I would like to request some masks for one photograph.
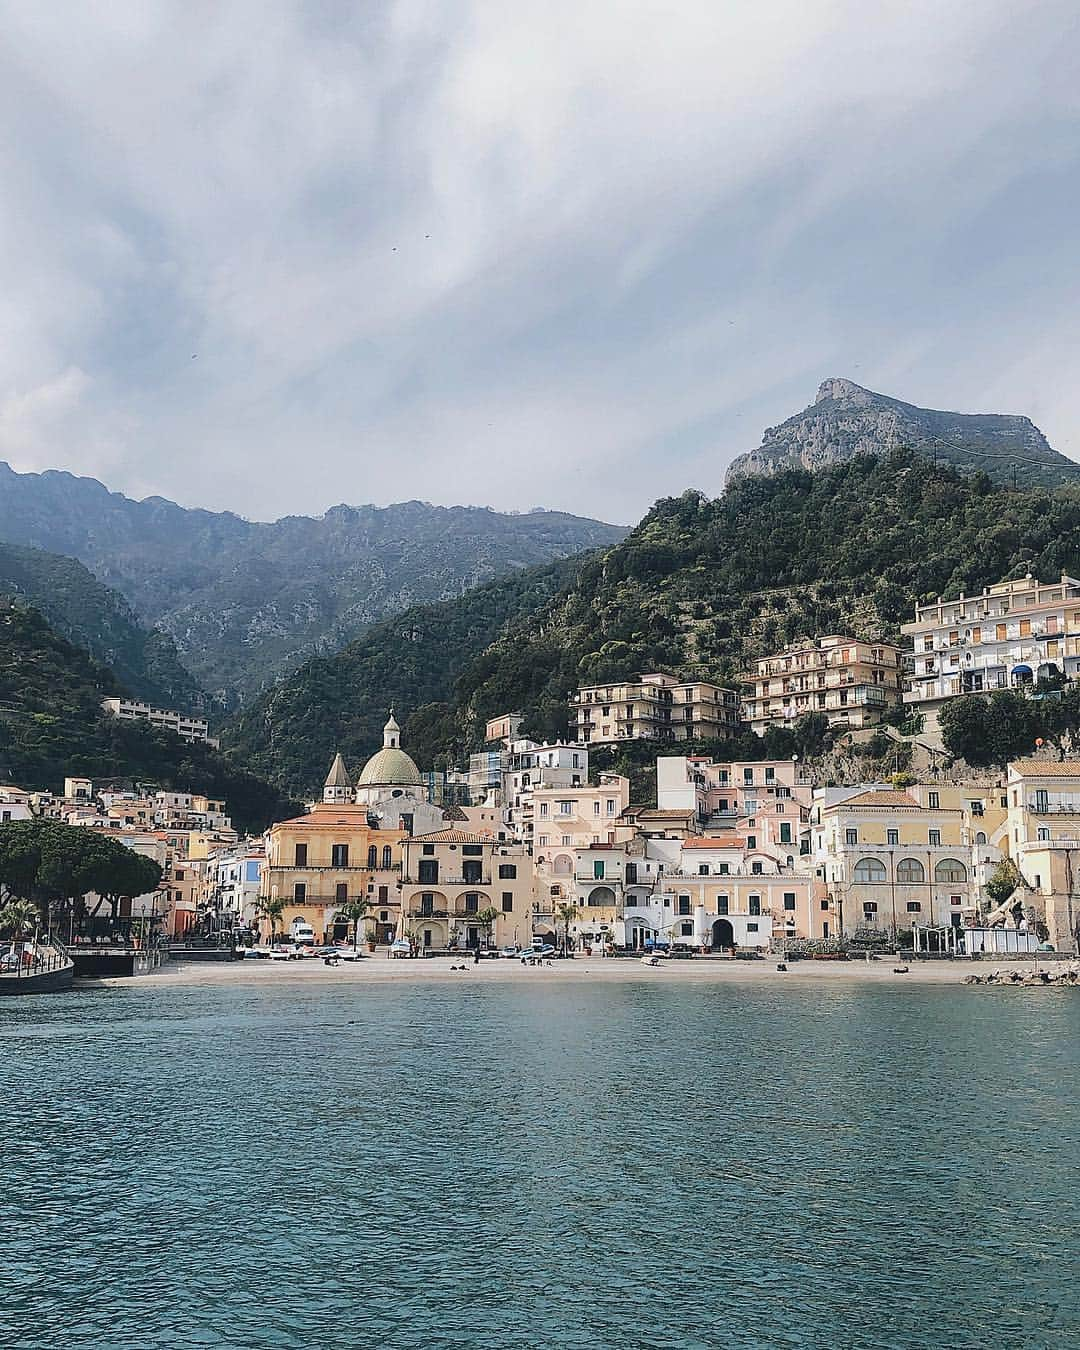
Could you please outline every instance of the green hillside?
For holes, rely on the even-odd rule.
[[[5,603],[0,608],[0,778],[28,789],[59,790],[65,775],[83,775],[99,780],[132,779],[166,788],[201,791],[226,798],[237,828],[257,830],[297,810],[297,804],[236,762],[204,745],[188,745],[172,733],[138,723],[122,722],[101,712],[101,699],[118,688],[116,677],[82,650],[55,632],[38,611]]]
[[[1029,571],[1048,578],[1080,566],[1080,487],[1008,489],[979,473],[960,474],[902,449],[883,459],[865,456],[813,473],[799,469],[738,479],[715,501],[693,491],[659,502],[623,542],[574,566],[565,585],[545,599],[540,588],[516,608],[497,586],[424,611],[425,623],[406,639],[403,623],[382,625],[335,657],[307,664],[251,710],[235,730],[235,742],[249,759],[286,785],[313,784],[338,737],[355,761],[374,743],[379,710],[391,698],[408,719],[405,737],[421,762],[478,744],[485,718],[512,708],[527,713],[526,730],[549,736],[566,732],[568,694],[577,686],[656,668],[735,684],[747,661],[807,635],[841,631],[867,638],[895,637],[917,598],[968,591]],[[485,596],[486,622],[471,626],[466,619]],[[344,738],[362,725],[363,739]]]
[[[27,603],[40,611],[56,631],[86,651],[97,663],[111,668],[125,691],[156,704],[190,711],[199,708],[205,699],[195,678],[182,666],[172,639],[160,630],[148,630],[139,623],[129,605],[119,594],[98,580],[84,565],[74,559],[38,549],[0,542],[0,594]]]

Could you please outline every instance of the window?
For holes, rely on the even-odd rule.
[[[729,912],[729,897],[726,895],[717,895],[717,915],[727,915]]]
[[[478,857],[482,857],[483,851],[483,846],[475,844],[466,844],[462,846],[461,851],[463,856]]]
[[[845,845],[857,845],[858,841],[858,834],[856,828],[847,828],[845,831]]]
[[[763,868],[760,861],[754,860],[751,864],[751,873],[754,875],[762,875]]]
[[[479,896],[476,892],[465,893],[464,902],[465,914],[476,914],[479,909]]]
[[[730,871],[730,867],[728,863],[720,862],[722,863],[717,864],[717,875],[728,875]]]
[[[876,914],[878,910],[877,902],[868,901],[863,903],[863,911],[864,917],[870,917]]]
[[[565,847],[570,847],[572,843],[572,839],[570,835],[564,835],[561,836],[561,844]],[[599,841],[594,838],[594,843]]]
[[[513,892],[502,892],[501,897],[501,905],[503,913],[512,913],[513,909]]]
[[[383,846],[382,853],[382,868],[387,871],[392,867],[393,863],[392,847],[388,844]]]
[[[295,883],[294,887],[293,896],[294,903],[303,904],[306,900],[306,883]]]
[[[420,859],[418,866],[418,880],[420,884],[437,884],[439,880],[439,862],[434,859]]]
[[[605,877],[605,862],[594,859],[593,866],[593,880],[603,880]]]
[[[433,914],[434,900],[433,894],[429,893],[422,893],[420,898],[421,904],[421,916],[430,916]]]
[[[422,853],[426,856],[434,856],[435,852],[435,845],[431,843],[424,843],[422,846]]]
[[[377,846],[370,844],[367,854],[367,865],[369,869],[373,869],[377,868],[378,856]]]
[[[748,849],[752,850],[756,849],[756,835],[747,835],[747,845]]]
[[[709,863],[698,863],[698,875],[705,876],[709,875]]]
[[[636,863],[628,862],[625,867],[625,879],[627,884],[635,884],[638,879],[638,868]]]
[[[766,784],[771,784],[775,782],[775,767],[767,766],[764,770],[764,780]]]
[[[691,912],[691,896],[681,893],[678,897],[678,913],[681,915],[689,915]]]
[[[859,883],[883,883],[886,879],[886,869],[883,863],[875,858],[864,858],[859,860],[854,869],[854,882]]]
[[[906,905],[906,909],[908,913],[917,913],[921,912],[921,902],[915,901],[909,901]]]
[[[567,815],[572,814],[575,803],[570,800],[561,800],[556,802],[557,813],[561,815]]]
[[[746,930],[748,933],[753,932],[755,933],[759,931],[759,925],[756,923],[752,923],[748,922],[746,925]]]
[[[693,932],[693,922],[683,922],[680,926],[680,932],[682,936],[692,936]]]
[[[385,885],[380,885],[378,889],[378,899],[380,903],[384,903],[388,902],[389,895],[388,894],[388,887]]]
[[[783,905],[785,911],[794,911],[796,908],[796,893],[784,892]]]
[[[925,879],[925,872],[922,864],[918,859],[906,858],[897,863],[896,876],[897,882],[901,884],[923,883]]]
[[[331,851],[331,866],[336,867],[348,867],[349,849],[348,844],[333,844]]]
[[[1048,842],[1051,837],[1049,827],[1037,827],[1037,841],[1042,842]]]
[[[482,881],[482,872],[483,866],[482,861],[471,859],[462,861],[462,879],[467,884],[480,884]]]
[[[960,907],[962,904],[962,896],[958,895],[952,895],[950,898],[950,905],[954,907]]]
[[[940,809],[940,795],[938,791],[931,790],[928,794],[928,807],[932,810]]]
[[[599,800],[595,800],[593,804],[593,811],[594,815],[599,816],[601,813],[601,805]]]
[[[540,802],[540,808],[539,813],[542,818],[548,816],[548,802]]]
[[[940,847],[941,843],[940,830],[929,830],[929,845],[932,847]]]
[[[750,895],[748,898],[749,911],[750,915],[757,916],[761,914],[761,899],[759,895]]]
[[[343,882],[335,885],[335,902],[339,905],[343,905],[347,903],[348,897],[348,887],[347,883]]]
[[[780,837],[779,842],[782,844],[790,844],[792,841],[791,826],[790,822],[785,821],[780,823]]]
[[[894,829],[887,829],[887,845],[891,847],[898,846],[899,840],[898,830]]]
[[[935,867],[935,881],[949,883],[965,882],[967,878],[967,873],[964,864],[954,859],[941,859]]]
[[[822,911],[827,912],[830,908],[830,903],[828,899],[825,899],[820,902],[820,907]]]
[[[295,852],[294,865],[297,867],[305,867],[307,864],[308,847],[306,843],[297,843],[295,846]]]
[[[606,811],[607,815],[611,816],[615,814],[616,803],[614,799],[606,799]]]
[[[753,769],[747,766],[743,771],[743,783],[748,786],[753,785],[754,780],[753,775]]]
[[[512,879],[516,879],[517,873],[516,865],[512,864],[500,864],[498,871],[499,879],[505,880]]]

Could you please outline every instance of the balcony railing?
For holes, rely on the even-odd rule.
[[[418,880],[409,875],[403,876],[401,884],[429,887],[437,890],[448,886],[486,888],[493,884],[490,874],[477,879],[467,879],[457,876],[452,877],[441,876],[435,880]]]

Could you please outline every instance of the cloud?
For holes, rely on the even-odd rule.
[[[1005,0],[968,6],[844,0],[746,3],[568,0],[347,5],[150,3],[85,11],[0,0],[0,110],[11,133],[0,150],[5,189],[0,226],[0,451],[21,468],[63,467],[104,477],[112,487],[262,516],[413,496],[523,508],[538,502],[623,521],[688,483],[718,491],[727,461],[812,396],[819,379],[836,373],[931,406],[1030,412],[1059,449],[1080,451],[1072,363],[1077,288],[1072,239],[1077,203],[1076,7],[1055,0],[1022,12]]]

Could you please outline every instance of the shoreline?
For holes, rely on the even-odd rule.
[[[792,961],[785,972],[777,969],[777,959],[758,961],[671,961],[652,968],[633,958],[573,958],[542,966],[524,967],[516,960],[485,960],[475,965],[462,958],[391,959],[379,954],[331,968],[316,958],[293,962],[248,961],[202,962],[175,960],[146,975],[78,980],[77,987],[87,988],[128,986],[219,987],[320,986],[443,982],[528,985],[542,983],[587,981],[591,983],[738,984],[789,983],[830,985],[961,985],[969,975],[1004,974],[1025,964],[1008,962],[938,961],[904,963],[888,959],[870,962]],[[907,973],[898,974],[894,968],[907,963]]]

